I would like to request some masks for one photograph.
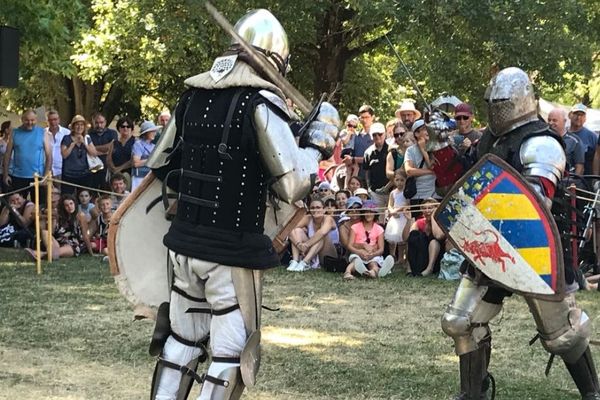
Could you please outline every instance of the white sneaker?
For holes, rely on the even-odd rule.
[[[363,261],[358,257],[355,257],[353,261],[356,272],[360,274],[361,275],[365,274],[367,271],[367,269]]]
[[[294,271],[302,272],[310,270],[312,268],[306,262],[302,260],[303,261],[298,262],[297,269]]]
[[[295,271],[298,265],[298,262],[292,259],[289,264],[287,268],[285,269],[288,271]]]
[[[378,276],[380,278],[385,276],[391,273],[391,271],[394,265],[394,258],[390,255],[388,255],[384,260],[382,266],[379,271]]]

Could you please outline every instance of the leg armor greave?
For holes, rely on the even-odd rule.
[[[574,295],[569,293],[563,301],[557,302],[542,301],[537,299],[527,298],[527,302],[534,317],[542,344],[549,353],[561,356],[583,399],[588,400],[600,399],[600,387],[592,356],[589,347],[589,338],[591,330],[591,322],[586,314],[576,306]]]
[[[152,380],[151,400],[186,400],[194,382],[202,383],[202,379],[196,372],[198,365],[207,359],[207,353],[208,335],[210,323],[210,309],[205,298],[193,296],[176,286],[172,286],[171,303],[163,303],[159,308],[157,322],[150,346],[150,355],[159,356]],[[187,312],[191,310],[201,310],[204,312]]]
[[[591,329],[591,322],[586,314],[581,309],[576,306],[573,294],[569,294],[560,302],[545,301],[532,298],[526,298],[527,303],[534,318],[541,341],[544,347],[549,353],[560,356],[567,362],[572,363],[577,361],[585,351],[588,346]]]
[[[442,328],[446,334],[454,339],[455,343],[455,350],[457,355],[467,354],[478,349],[481,341],[490,336],[490,331],[487,323],[500,312],[503,304],[493,304],[482,300],[488,289],[488,286],[478,286],[469,278],[463,277],[455,294],[453,301],[448,307],[442,318]]]

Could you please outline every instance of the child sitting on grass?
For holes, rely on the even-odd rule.
[[[394,260],[392,256],[388,256],[384,259],[382,256],[384,249],[384,230],[380,225],[375,222],[376,214],[376,204],[373,200],[368,200],[363,202],[361,221],[351,227],[348,249],[351,253],[349,257],[350,262],[345,271],[344,279],[350,280],[354,279],[353,272],[371,278],[383,277],[390,273],[394,264]]]

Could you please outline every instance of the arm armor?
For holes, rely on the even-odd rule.
[[[566,165],[566,156],[564,150],[559,142],[551,136],[535,136],[524,141],[520,148],[520,160],[523,166],[522,174],[543,197],[547,197],[540,183],[536,178],[544,178],[552,182],[556,188],[564,173]]]
[[[290,204],[302,198],[310,191],[318,170],[318,164],[321,159],[321,154],[316,148],[298,148],[291,130],[287,122],[282,119],[275,111],[271,110],[267,104],[263,103],[256,107],[254,113],[254,122],[257,133],[259,150],[263,161],[267,169],[276,180],[271,187],[278,197]]]
[[[336,109],[330,103],[324,102],[319,106],[319,110],[315,120],[309,122],[305,129],[301,134],[299,142],[300,147],[305,148],[311,147],[316,149],[321,152],[323,159],[329,159],[333,154],[335,145],[339,132],[338,127],[340,124],[339,115]]]

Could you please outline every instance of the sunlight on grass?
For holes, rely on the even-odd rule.
[[[362,345],[362,341],[346,336],[328,334],[309,329],[299,329],[279,328],[269,326],[262,328],[262,337],[264,342],[286,348],[297,347],[305,347],[309,351],[321,351],[321,348],[334,345],[340,345],[348,347],[356,347]]]

